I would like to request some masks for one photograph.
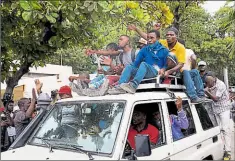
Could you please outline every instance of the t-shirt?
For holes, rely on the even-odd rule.
[[[26,116],[26,112],[22,111],[17,111],[15,114],[14,122],[16,133],[16,137],[18,137],[21,133],[27,126],[30,122],[30,118],[27,118]]]
[[[196,59],[196,55],[194,53],[191,49],[186,49],[186,60],[184,65],[182,69],[183,70],[191,70],[192,68],[192,58],[195,59]]]
[[[232,105],[229,99],[229,93],[226,86],[222,81],[217,78],[216,81],[216,83],[214,87],[210,88],[211,92],[211,94],[219,98],[219,100],[215,102],[214,100],[213,104],[213,108],[215,113],[218,114],[220,113],[231,109]]]
[[[150,124],[147,124],[145,128],[141,131],[139,132],[132,126],[130,127],[128,135],[128,140],[130,144],[130,145],[134,150],[135,148],[135,136],[138,134],[145,134],[149,135],[150,142],[156,144],[158,140],[159,132],[157,128]]]
[[[122,52],[124,53],[120,55],[123,55],[123,62],[124,66],[126,66],[132,63],[131,52],[133,49],[131,50],[130,51],[126,53]],[[140,50],[136,50],[135,53],[135,57],[136,57],[139,51]]]
[[[185,63],[186,61],[186,50],[184,46],[178,42],[177,42],[173,48],[171,49],[169,49],[168,45],[167,40],[160,39],[159,42],[170,50],[171,53],[174,53],[179,63]]]

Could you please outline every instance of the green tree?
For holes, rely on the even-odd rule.
[[[52,56],[57,49],[61,48],[65,49],[73,45],[92,46],[92,41],[103,35],[96,32],[100,24],[106,25],[111,20],[113,20],[114,25],[123,24],[127,24],[128,21],[137,21],[144,25],[156,14],[150,14],[152,11],[144,9],[149,1],[142,2],[124,1],[64,1],[60,0],[46,1],[33,1],[21,0],[19,1],[5,1],[1,2],[2,30],[2,34],[1,49],[2,53],[1,58],[1,75],[2,81],[6,81],[7,87],[6,92],[11,94],[14,88],[17,84],[20,78],[28,71],[30,66],[43,66],[48,59]],[[159,11],[156,13],[161,13],[161,21],[168,25],[173,17],[170,11],[165,9],[166,6],[161,2],[154,2],[155,11]]]
[[[61,49],[57,50],[55,54],[52,56],[51,56],[49,61],[47,62],[50,63],[51,63],[59,65],[62,63],[62,65],[72,66],[74,74],[78,74],[85,71],[90,73],[95,71],[97,68],[97,66],[93,64],[90,58],[84,54],[84,50],[82,50],[82,48],[77,46],[73,46],[66,49]]]

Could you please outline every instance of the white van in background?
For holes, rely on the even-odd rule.
[[[59,101],[51,108],[49,112],[37,116],[39,121],[32,122],[24,131],[13,145],[11,150],[1,153],[1,159],[6,160],[100,160],[193,160],[218,160],[223,158],[223,145],[219,128],[212,110],[211,102],[207,102],[199,104],[191,104],[189,99],[183,91],[183,87],[179,85],[165,85],[152,83],[141,84],[135,94],[130,94],[110,95],[95,97],[80,96]],[[147,114],[147,122],[151,124],[152,113],[156,111],[160,112],[161,119],[160,140],[156,145],[150,145],[149,137],[145,135],[138,135],[135,140],[137,150],[129,149],[127,138],[132,118],[132,114],[136,107],[145,109]],[[173,141],[171,125],[169,118],[169,114],[175,111],[175,98],[179,96],[183,99],[183,108],[186,112],[189,123],[189,128],[183,131],[184,137],[181,139]],[[27,138],[24,145],[21,143],[23,138]],[[66,113],[68,115],[62,115],[62,111]]]

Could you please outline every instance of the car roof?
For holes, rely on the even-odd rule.
[[[107,100],[105,101],[112,100],[122,100],[131,101],[129,100],[136,101],[141,101],[152,100],[156,100],[171,99],[171,97],[166,93],[168,92],[160,91],[152,91],[150,92],[138,92],[134,94],[126,94],[112,95],[98,96],[94,97],[84,96],[80,96],[75,93],[73,93],[73,98],[70,98],[59,100],[58,103],[63,102],[84,101],[96,101]],[[174,92],[177,98],[179,96],[182,98],[187,98],[186,94],[183,92]]]

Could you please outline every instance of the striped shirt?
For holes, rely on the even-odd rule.
[[[216,79],[216,83],[214,87],[210,88],[211,92],[214,96],[218,97],[219,99],[216,103],[214,100],[213,105],[214,109],[213,107],[215,113],[218,114],[220,113],[231,109],[232,105],[229,99],[229,93],[227,89],[225,83],[218,79]]]

